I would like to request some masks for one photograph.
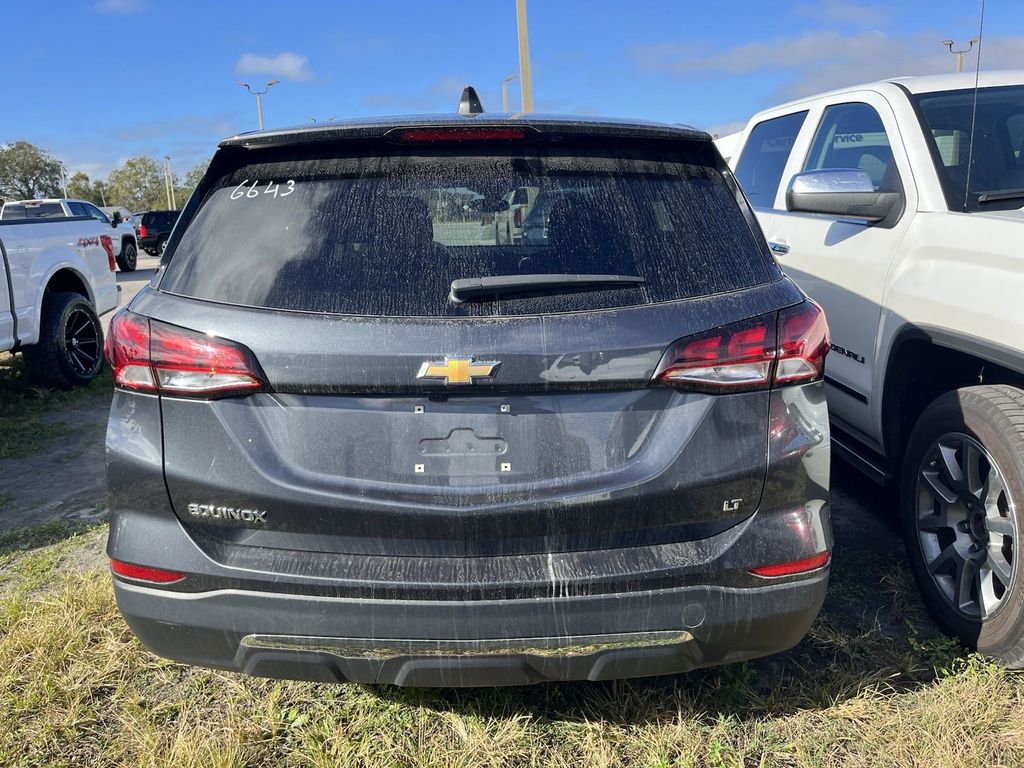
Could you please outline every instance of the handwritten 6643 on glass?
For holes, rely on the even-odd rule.
[[[243,198],[248,198],[250,199],[269,194],[275,197],[286,197],[294,191],[295,184],[294,180],[289,180],[282,182],[267,181],[265,187],[259,187],[264,183],[259,180],[253,180],[250,186],[248,178],[246,179],[233,190],[230,196],[232,200],[237,200]],[[281,189],[282,183],[285,188]]]

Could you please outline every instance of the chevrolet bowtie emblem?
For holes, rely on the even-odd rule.
[[[472,384],[476,380],[488,380],[492,378],[500,366],[500,361],[476,361],[471,357],[453,357],[445,356],[444,362],[424,362],[421,366],[417,375],[417,379],[443,379],[445,384]]]

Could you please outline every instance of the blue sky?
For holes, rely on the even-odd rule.
[[[24,138],[48,149],[74,169],[100,177],[132,155],[171,156],[179,174],[209,155],[220,137],[256,127],[255,101],[235,81],[281,80],[263,101],[268,128],[322,118],[454,110],[462,84],[475,84],[488,111],[500,110],[500,78],[518,72],[514,0],[458,0],[367,2],[194,2],[190,0],[60,0],[50,4],[8,3],[3,12],[5,76],[0,81],[0,143]],[[527,0],[536,110],[637,117],[690,123],[721,133],[732,131],[756,110],[790,98],[880,77],[951,71],[955,60],[939,43],[945,37],[964,42],[977,32],[978,4],[967,0],[905,0],[895,3],[846,0],[731,2],[572,0]],[[1024,67],[1024,17],[1020,0],[987,0],[984,68]],[[510,102],[518,104],[519,92],[513,81]]]

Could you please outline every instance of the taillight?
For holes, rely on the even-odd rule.
[[[513,213],[513,220],[514,224],[517,228],[522,227],[522,207],[514,209],[516,210]]]
[[[111,237],[107,235],[101,235],[100,239],[102,246],[107,253],[109,270],[112,272],[116,272],[116,262],[114,254],[113,245]]]
[[[819,380],[823,375],[825,357],[829,349],[829,334],[823,312],[814,302],[807,300],[801,304],[781,311],[760,316],[679,340],[668,349],[656,373],[656,380],[679,387],[712,393],[748,391]]]
[[[112,319],[105,346],[105,354],[112,367],[116,386],[127,389],[172,395],[208,398],[250,393],[264,388],[264,381],[258,365],[250,351],[240,344],[146,318],[123,310]]]
[[[165,584],[175,583],[184,579],[186,574],[176,572],[125,563],[115,560],[111,560],[111,569],[114,573],[125,578],[152,583]]]
[[[144,224],[140,224],[139,229],[139,236],[142,238],[146,238],[148,235],[147,229]]]
[[[791,384],[817,380],[823,377],[826,356],[830,349],[830,334],[824,313],[815,302],[808,300],[802,304],[780,311],[778,326],[778,350],[779,358],[775,376],[775,385]]]
[[[657,375],[661,381],[695,390],[713,392],[740,391],[765,388],[770,384],[772,368],[775,358],[775,317],[774,313],[675,342],[666,355]]]

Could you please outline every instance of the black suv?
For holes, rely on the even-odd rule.
[[[247,134],[223,142],[168,244],[160,274],[112,323],[107,352],[117,378],[107,438],[111,523],[108,547],[119,609],[146,646],[176,660],[274,677],[415,685],[500,685],[671,673],[779,652],[800,641],[824,600],[832,541],[827,500],[830,442],[821,380],[829,336],[822,313],[776,266],[745,198],[705,132],[662,124],[478,115],[362,121]],[[500,243],[487,225],[522,185],[553,192],[543,243]]]
[[[166,210],[158,211],[154,210],[141,213],[136,215],[136,230],[140,247],[151,255],[158,255],[162,254],[175,224],[181,212],[176,210]]]

